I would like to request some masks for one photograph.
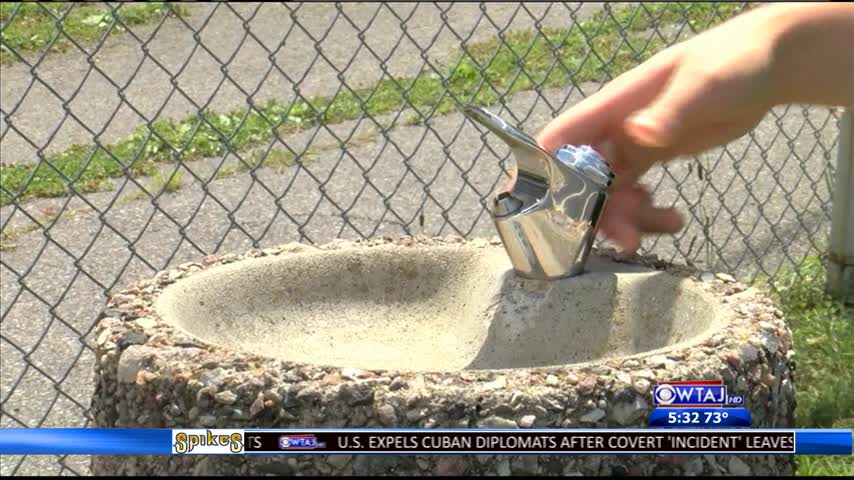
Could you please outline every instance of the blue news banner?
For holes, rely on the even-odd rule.
[[[165,455],[208,454],[348,454],[371,453],[396,454],[648,454],[781,454],[852,455],[852,430],[828,429],[754,429],[742,395],[730,394],[721,380],[662,382],[655,386],[652,397],[656,408],[650,413],[648,429],[298,429],[54,429],[0,429],[0,454],[46,455],[50,454]]]
[[[852,455],[852,430],[762,429],[688,429],[684,428],[614,429],[311,429],[289,430],[193,429],[88,429],[55,428],[22,429],[0,429],[0,454],[50,455],[100,455],[247,454],[347,454],[370,453],[401,454],[521,454],[688,454],[692,453]]]

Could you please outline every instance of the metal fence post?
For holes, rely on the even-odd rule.
[[[854,304],[854,110],[848,108],[840,121],[840,133],[836,181],[833,194],[833,207],[827,285],[827,290],[832,296],[849,304]]]

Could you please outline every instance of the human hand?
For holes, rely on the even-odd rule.
[[[675,233],[683,227],[683,221],[675,209],[654,207],[651,196],[637,181],[656,162],[663,162],[679,156],[693,154],[738,138],[754,127],[775,103],[776,88],[773,73],[777,32],[773,23],[768,21],[767,8],[759,8],[730,20],[693,38],[662,51],[641,65],[619,77],[551,122],[537,138],[547,151],[553,151],[565,144],[591,144],[609,161],[617,176],[600,224],[600,231],[614,241],[625,251],[634,252],[639,247],[642,233]]]

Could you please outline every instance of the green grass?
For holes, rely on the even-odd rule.
[[[442,75],[426,70],[413,78],[386,79],[369,88],[342,91],[335,95],[300,99],[289,104],[273,101],[249,109],[243,108],[223,113],[209,112],[179,120],[160,120],[151,127],[141,126],[130,136],[103,148],[76,145],[46,160],[54,166],[0,165],[0,185],[18,195],[18,200],[66,195],[69,182],[54,170],[59,170],[74,181],[75,190],[85,193],[103,188],[105,179],[126,175],[143,175],[151,172],[153,162],[187,160],[220,155],[227,151],[243,151],[271,140],[274,134],[282,135],[324,123],[329,124],[358,118],[364,114],[378,115],[409,107],[415,112],[404,121],[410,124],[459,109],[462,104],[472,102],[487,106],[494,105],[501,97],[536,88],[563,87],[574,82],[605,81],[629,69],[666,46],[659,37],[639,36],[656,20],[657,25],[680,24],[687,20],[692,30],[701,31],[742,11],[744,5],[733,3],[712,4],[704,3],[645,3],[645,10],[634,7],[615,7],[610,14],[601,12],[567,29],[546,29],[541,32],[516,31],[495,39],[468,44],[446,68]],[[12,196],[0,190],[0,205],[11,203]]]
[[[74,219],[77,215],[85,210],[84,208],[76,209],[67,209],[59,211],[54,207],[49,206],[34,214],[35,221],[19,226],[6,228],[0,231],[0,252],[14,250],[18,245],[17,240],[21,237],[29,233],[48,227],[56,222]]]
[[[177,171],[168,175],[164,175],[162,172],[158,171],[154,174],[152,184],[149,185],[147,189],[152,192],[160,192],[173,193],[180,189],[183,183],[183,172]]]
[[[0,23],[7,26],[0,33],[2,44],[0,48],[0,64],[10,64],[20,59],[13,51],[23,53],[37,51],[48,48],[52,51],[64,52],[72,45],[69,38],[82,45],[92,44],[104,36],[124,31],[124,27],[149,23],[158,21],[166,10],[171,14],[184,15],[187,11],[186,7],[169,2],[154,2],[122,5],[116,12],[104,8],[103,4],[93,4],[86,2],[67,3],[61,2],[2,2],[0,6]],[[118,19],[116,24],[112,26],[114,12]]]
[[[296,156],[291,152],[279,149],[275,149],[268,152],[264,151],[257,151],[242,161],[235,161],[229,164],[224,165],[215,173],[215,178],[219,179],[233,175],[239,172],[261,167],[271,168],[275,168],[281,171],[295,164],[296,160]]]
[[[153,156],[144,154],[147,143],[140,144],[141,150],[135,148],[137,143],[132,140],[118,143],[106,148],[76,145],[49,158],[48,163],[40,162],[36,166],[0,165],[0,185],[14,193],[26,184],[26,188],[19,197],[19,201],[34,197],[56,197],[68,194],[71,184],[76,192],[83,193],[94,192],[103,188],[111,178],[127,175],[136,177],[153,174],[156,170]],[[5,191],[0,191],[0,205],[7,205],[12,200]],[[144,151],[136,161],[138,151]]]
[[[147,197],[146,192],[142,191],[137,191],[122,195],[119,199],[119,204],[123,205],[129,203],[136,201],[141,200]]]
[[[30,224],[25,226],[16,228],[7,228],[0,232],[0,252],[5,251],[9,251],[15,249],[17,246],[16,240],[21,236],[41,228],[39,225],[34,224]]]
[[[854,309],[845,307],[831,300],[824,292],[826,270],[820,258],[811,256],[797,269],[781,272],[774,284],[776,289],[773,294],[793,331],[797,365],[795,374],[796,398],[797,402],[796,417],[797,428],[854,428]],[[854,457],[799,456],[797,475],[854,475]]]

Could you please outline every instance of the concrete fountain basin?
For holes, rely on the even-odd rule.
[[[655,381],[723,379],[732,393],[742,393],[757,428],[792,428],[793,396],[790,333],[770,299],[725,275],[704,274],[649,258],[620,259],[604,251],[590,259],[585,275],[548,283],[516,277],[499,241],[407,237],[399,240],[339,241],[317,247],[298,244],[206,259],[165,271],[113,297],[97,328],[97,387],[93,403],[96,427],[325,428],[391,427],[402,428],[637,428],[646,426]],[[792,472],[790,456],[446,456],[309,455],[297,457],[93,457],[94,474],[232,473],[237,474],[358,474],[463,473],[472,475],[517,473],[548,474],[771,474]]]

